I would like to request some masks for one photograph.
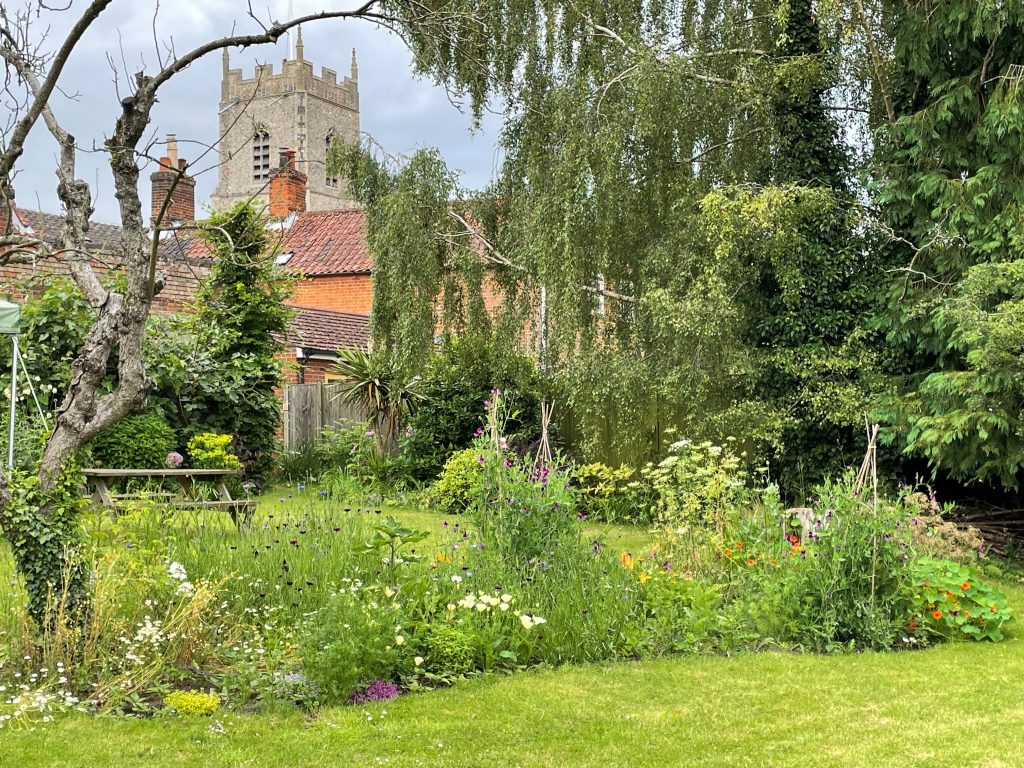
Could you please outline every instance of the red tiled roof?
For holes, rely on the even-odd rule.
[[[17,218],[28,230],[25,234],[31,234],[40,238],[51,245],[59,245],[64,223],[64,215],[16,207],[15,211]],[[185,262],[208,265],[210,261],[209,254],[200,239],[193,237],[182,239],[172,236],[161,239],[158,249],[159,260],[169,262]],[[90,221],[84,244],[87,251],[94,254],[109,256],[119,260],[121,252],[121,242],[122,228],[118,225]]]
[[[280,252],[293,254],[287,262],[287,270],[309,276],[333,275],[351,273],[367,273],[371,271],[372,263],[365,237],[365,211],[358,209],[336,210],[299,213],[285,235]]]
[[[310,277],[349,274],[371,273],[372,261],[365,238],[365,211],[360,209],[342,209],[326,211],[310,211],[298,213],[291,222],[282,238],[277,231],[271,240],[281,239],[277,249],[281,255],[291,254],[285,265],[289,272]],[[181,241],[180,250],[187,260],[209,259],[209,253],[202,239],[194,236]]]
[[[369,342],[369,316],[360,314],[291,305],[295,313],[289,324],[285,340],[289,346],[297,347],[324,352],[332,352],[344,347],[356,347],[366,350]]]

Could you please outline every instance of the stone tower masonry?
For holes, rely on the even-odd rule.
[[[294,150],[294,168],[307,176],[307,210],[313,211],[355,207],[356,203],[348,196],[345,180],[328,176],[325,163],[327,147],[334,136],[351,143],[359,140],[358,67],[353,49],[350,75],[338,82],[336,72],[325,67],[319,76],[314,74],[312,64],[304,59],[300,27],[294,59],[284,60],[281,73],[275,74],[272,65],[257,65],[254,78],[244,78],[242,69],[231,69],[227,49],[223,54],[222,92],[219,111],[220,159],[217,185],[211,197],[212,208],[221,209],[248,198],[265,203],[269,202],[269,183],[282,150]]]

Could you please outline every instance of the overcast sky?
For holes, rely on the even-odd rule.
[[[313,63],[317,74],[322,65],[348,75],[352,47],[358,55],[361,127],[392,153],[405,153],[421,146],[438,146],[451,167],[463,172],[463,186],[479,189],[491,179],[496,167],[495,143],[501,118],[488,114],[482,131],[472,134],[470,117],[453,107],[443,89],[412,75],[410,54],[396,37],[363,21],[323,21],[303,27],[305,58]],[[59,85],[75,100],[58,95],[52,103],[57,116],[74,135],[83,149],[100,146],[111,130],[119,108],[109,54],[120,71],[122,96],[125,69],[154,71],[153,0],[115,0],[88,32],[71,60]],[[187,140],[212,143],[216,138],[221,72],[221,54],[215,53],[193,65],[162,88],[151,126],[154,135],[177,134],[180,156],[192,160],[198,151]],[[245,0],[176,0],[162,3],[156,25],[160,41],[172,40],[179,53],[205,41],[230,34],[235,24],[239,32],[254,31]],[[55,144],[40,120],[19,163],[15,187],[19,206],[60,212],[55,189]],[[92,183],[96,210],[94,221],[119,222],[106,155],[87,151],[78,156],[78,175]],[[287,41],[231,55],[232,68],[243,67],[248,78],[256,62],[273,63],[277,72],[288,51]],[[44,14],[43,22],[51,24],[51,44],[55,48],[86,2],[73,0],[71,12]],[[340,9],[353,6],[356,0],[293,0],[295,16],[325,8]],[[197,178],[197,214],[206,205],[216,181],[215,169]],[[288,0],[253,1],[264,17],[287,18]],[[149,212],[149,168],[144,168],[140,185],[145,212]]]

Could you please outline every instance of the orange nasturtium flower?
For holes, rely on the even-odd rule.
[[[755,560],[753,558],[749,558],[747,561],[748,566],[752,566],[755,564]]]
[[[724,554],[727,556],[731,556],[732,554],[732,550],[728,548],[727,547],[724,551]]]
[[[916,618],[912,617],[909,622],[908,627],[910,631],[914,631],[915,630],[917,625]]]
[[[965,582],[961,584],[961,588],[965,591],[969,590],[971,588],[971,584],[969,582]]]
[[[997,610],[998,610],[996,605],[991,605],[990,608],[990,612],[997,612]]]
[[[966,618],[971,618],[971,616],[970,611],[966,610],[964,612]]]
[[[941,619],[943,615],[941,611],[937,610],[935,610],[932,614],[933,618],[937,620]]]
[[[744,545],[745,544],[741,541],[738,541],[736,544],[736,548],[738,549],[742,549]]]

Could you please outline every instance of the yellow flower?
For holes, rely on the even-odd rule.
[[[638,577],[639,583],[644,583],[651,578],[650,574],[646,571],[641,571]]]
[[[450,563],[451,559],[444,553],[439,553],[436,558],[438,562],[443,563]]]
[[[626,551],[622,551],[620,555],[620,563],[625,567],[631,570],[633,569],[635,562],[631,554]]]

